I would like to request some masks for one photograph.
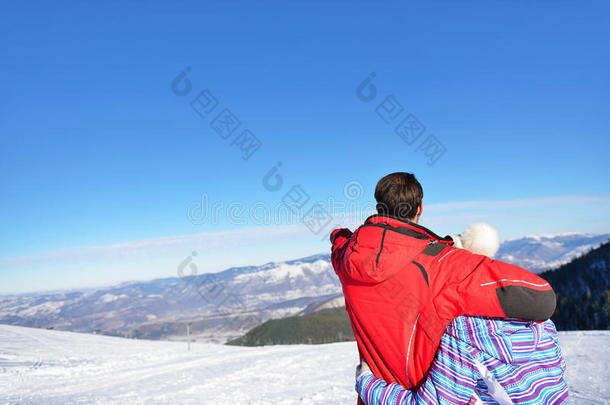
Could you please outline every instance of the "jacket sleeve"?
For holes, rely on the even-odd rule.
[[[370,371],[360,374],[356,381],[356,390],[363,402],[367,405],[416,405],[423,402],[418,402],[415,393],[395,383],[388,384],[387,382],[374,376]]]
[[[439,259],[439,271],[447,275],[448,282],[435,299],[435,305],[440,316],[449,320],[462,315],[518,318],[526,320],[543,321],[550,318],[555,309],[556,301],[555,295],[550,284],[538,276],[518,266],[491,259],[485,256],[472,253],[462,249],[452,248]]]
[[[333,231],[330,236],[331,245],[331,261],[334,269],[337,274],[341,273],[343,259],[346,250],[353,234],[349,229],[345,228],[340,228]]]
[[[459,374],[462,381],[458,382],[442,375],[441,368],[436,362],[432,364],[433,370],[429,373],[424,382],[416,391],[407,389],[396,383],[392,383],[388,384],[385,380],[378,378],[369,370],[356,377],[356,384],[355,388],[359,396],[366,405],[416,405],[420,404],[431,405],[441,404],[439,398],[441,395],[437,389],[437,384],[439,387],[443,385],[445,389],[449,388],[450,392],[453,392],[456,403],[466,403],[471,399],[474,394],[474,387],[479,378],[471,368],[465,366],[464,372]],[[452,367],[451,363],[446,363],[444,367]],[[469,381],[465,385],[464,381]]]

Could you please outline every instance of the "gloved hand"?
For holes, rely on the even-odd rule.
[[[356,371],[355,376],[356,380],[363,374],[367,373],[371,373],[370,367],[368,365],[364,359],[363,359],[360,364],[356,367]]]

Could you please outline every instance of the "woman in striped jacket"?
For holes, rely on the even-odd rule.
[[[510,319],[500,319],[463,316],[455,319],[447,326],[435,359],[427,378],[417,391],[410,391],[397,384],[389,384],[373,375],[364,362],[357,370],[356,391],[367,405],[446,404],[466,404],[470,403],[507,405],[515,403],[524,404],[567,404],[568,388],[564,378],[565,362],[560,351],[557,333],[554,324],[549,320],[541,323]]]

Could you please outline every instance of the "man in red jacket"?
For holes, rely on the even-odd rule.
[[[383,177],[378,183],[375,190],[378,214],[370,217],[353,233],[348,229],[336,229],[331,233],[332,253],[332,264],[342,284],[347,309],[361,358],[367,362],[375,375],[389,382],[398,383],[409,389],[416,389],[423,381],[433,360],[446,326],[452,319],[462,315],[497,317],[509,317],[540,321],[548,319],[555,310],[555,293],[545,280],[522,268],[454,247],[451,237],[441,237],[417,223],[423,208],[423,188],[412,173],[396,172]]]

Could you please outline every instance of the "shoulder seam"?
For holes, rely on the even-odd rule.
[[[383,249],[383,247],[385,236],[387,229],[384,229],[382,235],[379,252],[378,253],[377,255],[375,264],[378,265],[380,255]]]

